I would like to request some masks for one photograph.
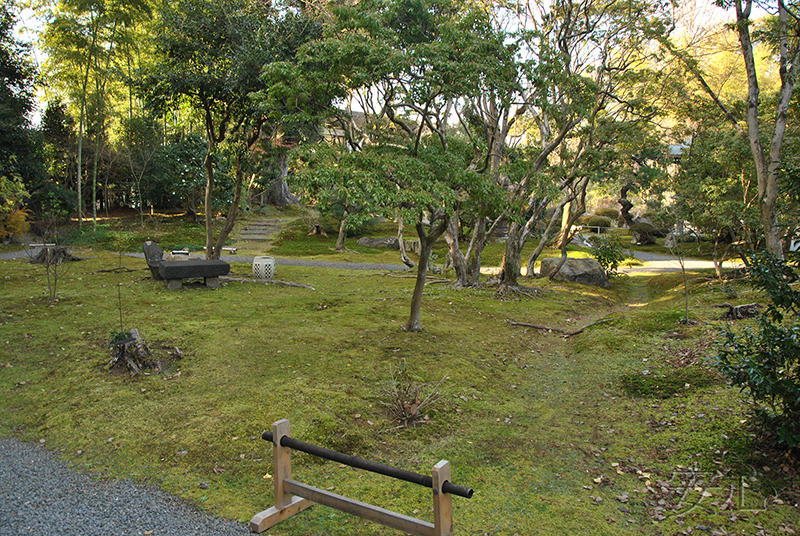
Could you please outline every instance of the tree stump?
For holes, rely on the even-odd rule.
[[[109,369],[121,364],[130,369],[133,375],[138,374],[141,370],[154,367],[154,363],[151,350],[140,336],[137,329],[132,329],[128,332],[129,337],[113,345],[112,352],[112,358],[109,364]]]
[[[757,303],[753,303],[736,306],[726,303],[717,305],[714,307],[724,308],[728,308],[728,311],[722,317],[723,320],[739,320],[753,317],[757,315],[761,306]]]
[[[61,246],[49,246],[43,248],[29,260],[29,263],[49,265],[49,266],[58,265],[68,261],[80,261],[82,259],[69,253],[65,247]]]

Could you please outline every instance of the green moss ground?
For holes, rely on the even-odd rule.
[[[545,291],[540,298],[498,301],[492,289],[456,291],[444,284],[429,285],[423,300],[423,333],[403,332],[414,280],[402,274],[278,266],[278,279],[312,285],[314,289],[233,282],[221,289],[189,288],[171,292],[151,280],[142,260],[91,249],[60,282],[58,304],[48,304],[43,270],[22,260],[0,261],[0,434],[41,442],[79,470],[105,477],[127,477],[155,483],[219,515],[245,521],[272,502],[271,448],[259,435],[277,419],[290,418],[295,438],[426,474],[440,458],[452,461],[453,482],[475,488],[473,499],[454,498],[456,534],[675,534],[699,526],[743,534],[780,534],[781,526],[800,530],[798,508],[769,500],[785,484],[780,469],[753,453],[748,401],[713,374],[706,364],[722,322],[714,305],[731,299],[703,277],[692,275],[690,316],[699,324],[681,326],[683,298],[680,275],[620,277],[609,290],[538,280],[524,281]],[[295,479],[412,516],[430,519],[430,491],[299,454],[293,458]],[[435,383],[445,376],[444,396],[428,413],[430,424],[399,430],[386,414],[379,385],[403,359],[418,381]],[[119,330],[119,287],[124,329],[136,328],[165,360],[175,346],[184,354],[164,370],[135,377],[107,370],[109,333]],[[273,535],[388,535],[396,532],[325,507],[315,507],[270,530]],[[357,257],[356,262],[396,262],[397,252],[333,254],[324,241],[326,259]],[[508,324],[512,320],[570,329],[605,319],[574,337]],[[287,242],[305,243],[314,238],[297,233],[270,251],[285,256]],[[698,470],[708,482],[685,487],[687,470]],[[250,265],[235,263],[233,276],[248,276]],[[740,510],[722,509],[731,492]],[[739,288],[741,303],[758,298]],[[659,521],[658,501],[664,497],[666,507]],[[135,271],[114,271],[120,264]]]

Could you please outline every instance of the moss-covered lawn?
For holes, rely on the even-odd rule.
[[[524,280],[544,291],[539,298],[497,301],[492,288],[458,291],[443,283],[429,284],[423,302],[423,333],[403,332],[414,282],[409,274],[278,266],[277,279],[314,286],[307,288],[232,282],[220,289],[190,288],[171,292],[151,280],[142,260],[89,248],[59,284],[59,303],[49,304],[43,270],[22,260],[0,261],[0,434],[43,443],[79,469],[105,477],[127,477],[155,483],[221,516],[245,521],[272,503],[271,448],[259,435],[277,419],[290,418],[294,438],[425,474],[441,459],[451,460],[454,482],[476,489],[473,499],[454,498],[456,534],[678,534],[691,528],[695,533],[780,534],[800,530],[800,511],[778,492],[787,485],[782,468],[754,451],[748,401],[707,368],[720,327],[720,310],[710,305],[732,300],[703,274],[691,274],[690,316],[699,323],[683,327],[681,275],[617,277],[610,290],[542,280]],[[302,482],[430,521],[430,490],[298,454],[294,458],[294,477]],[[423,395],[442,378],[441,399],[427,412],[428,424],[398,429],[385,410],[384,385],[399,367],[405,367]],[[165,361],[165,370],[136,376],[107,370],[109,333],[120,330],[120,307],[124,329],[136,328]],[[317,506],[270,530],[273,535],[368,535],[397,533],[328,508]],[[358,256],[357,262],[397,262],[397,253],[333,253],[326,249],[326,261]],[[574,329],[603,320],[574,337],[508,324],[512,321]],[[247,276],[251,266],[234,262],[232,276]],[[741,286],[739,302],[758,300]],[[270,252],[283,257],[289,252],[277,243]],[[295,232],[293,243],[315,239]],[[169,361],[177,346],[184,358]]]

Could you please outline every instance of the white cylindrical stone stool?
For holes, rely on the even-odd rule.
[[[258,256],[253,258],[252,271],[254,279],[261,280],[273,280],[275,276],[275,258],[268,256]]]

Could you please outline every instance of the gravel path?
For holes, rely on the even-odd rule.
[[[382,264],[339,262],[286,259],[275,258],[276,265],[304,266],[356,270],[406,271],[409,268],[403,264]],[[0,260],[26,259],[35,255],[38,251],[36,248],[31,250],[6,253],[0,253]],[[246,256],[232,255],[228,256],[224,255],[220,259],[230,263],[245,263],[252,264],[254,257]],[[144,253],[125,253],[126,256],[144,259]]]
[[[0,437],[0,536],[11,536],[57,534],[64,536],[126,536],[141,535],[166,536],[205,536],[250,535],[247,525],[206,515],[179,499],[155,487],[137,484],[124,480],[93,480],[81,473],[76,473],[41,446]]]

